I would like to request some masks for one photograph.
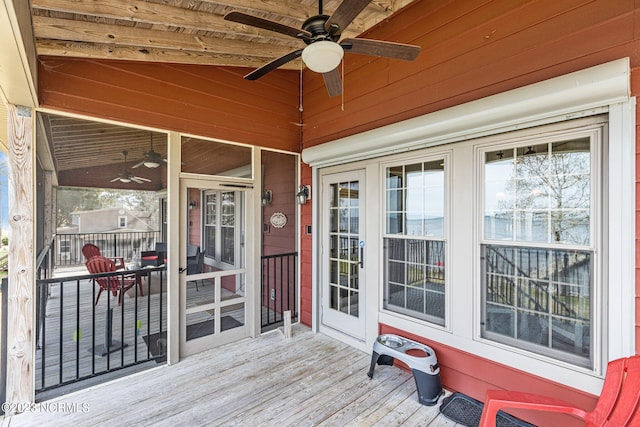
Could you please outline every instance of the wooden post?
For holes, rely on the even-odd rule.
[[[9,219],[9,260],[7,326],[10,331],[7,338],[7,358],[6,399],[12,408],[33,402],[35,393],[34,376],[34,319],[35,255],[34,206],[35,200],[34,177],[34,146],[32,138],[33,130],[32,110],[27,107],[8,105],[8,125],[9,167],[10,171],[8,179]]]
[[[53,213],[52,214],[53,206],[53,199],[54,195],[53,188],[53,178],[52,180],[53,172],[51,171],[44,171],[43,176],[43,189],[44,195],[43,199],[44,203],[43,210],[44,208],[43,217],[44,225],[43,229],[44,235],[44,244],[49,244],[53,235],[55,232],[54,225],[55,225]]]
[[[284,311],[283,315],[284,323],[283,328],[283,332],[284,336],[287,340],[291,338],[291,311],[287,310],[288,311]]]

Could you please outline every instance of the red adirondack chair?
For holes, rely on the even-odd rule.
[[[144,296],[143,287],[139,275],[134,273],[130,274],[125,274],[121,273],[116,275],[95,278],[95,281],[99,284],[100,288],[96,298],[95,304],[97,305],[98,301],[103,290],[111,291],[114,296],[118,296],[118,306],[122,301],[122,294],[137,284],[139,288],[139,295]],[[95,256],[86,261],[86,267],[91,274],[107,273],[116,271],[116,266],[114,261],[108,258],[100,256]]]
[[[87,262],[93,257],[98,256],[102,256],[100,248],[95,245],[90,243],[86,243],[83,247],[81,251]],[[116,263],[116,269],[124,269],[125,267],[124,261],[123,257],[107,257]]]
[[[622,358],[609,362],[602,391],[596,406],[593,411],[588,412],[569,403],[555,398],[528,393],[497,390],[488,390],[479,427],[495,427],[497,411],[504,408],[523,409],[570,414],[585,420],[586,427],[607,426],[615,427],[632,426],[640,426],[640,356],[634,356],[627,358]]]

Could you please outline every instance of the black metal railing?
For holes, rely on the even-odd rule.
[[[166,328],[166,280],[163,267],[158,267],[70,277],[37,280],[38,302],[46,305],[36,310],[38,328],[36,354],[36,398],[46,393],[49,398],[57,392],[64,393],[65,387],[109,373],[129,368],[144,368],[141,364],[156,365],[149,361],[163,362],[166,357],[166,336],[161,335]],[[121,287],[114,292],[122,294],[121,304],[113,295],[113,282]],[[96,303],[100,280],[105,289]],[[125,283],[136,283],[125,292]]]
[[[57,234],[55,237],[55,266],[70,266],[83,264],[85,261],[81,251],[84,244],[91,243],[99,247],[103,256],[108,257],[122,257],[127,261],[132,259],[135,255],[139,255],[141,251],[154,250],[155,244],[159,239],[160,235],[160,231],[151,231],[147,232],[92,233],[64,234]]]
[[[514,248],[505,246],[485,245],[485,260],[487,295],[490,301],[505,304],[513,304],[516,297],[519,301],[519,306],[538,311],[548,311],[548,295],[551,294],[552,312],[570,318],[576,318],[580,317],[575,307],[567,303],[565,292],[572,287],[579,288],[580,276],[589,277],[590,257],[583,255],[575,262],[567,262],[565,255],[570,252],[561,250],[544,250],[524,247]],[[549,288],[550,282],[564,282],[565,286],[553,292]],[[515,265],[515,251],[519,251],[519,257],[526,259],[525,265]],[[524,278],[526,285],[516,286],[515,277]]]
[[[261,311],[262,319],[261,326],[263,331],[274,328],[284,322],[283,316],[285,311],[290,311],[291,315],[292,321],[297,320],[298,316],[297,301],[297,252],[264,256],[260,257],[262,261],[261,272],[262,281],[261,286]]]

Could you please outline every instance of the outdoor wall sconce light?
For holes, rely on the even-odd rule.
[[[272,192],[271,190],[268,190],[264,191],[261,199],[262,205],[262,206],[266,206],[271,204],[272,202]]]
[[[296,198],[298,205],[303,205],[307,203],[307,201],[311,199],[311,187],[308,185],[300,185],[299,190],[300,191],[296,194]]]
[[[189,202],[189,209],[191,210],[197,207],[198,203],[197,200],[193,200]]]

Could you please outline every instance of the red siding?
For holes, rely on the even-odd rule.
[[[312,200],[308,201],[305,205],[301,206],[300,237],[301,235],[300,250],[300,321],[309,326],[312,324],[312,308],[313,304],[312,285],[312,235],[306,233],[306,226],[312,224],[312,207],[317,195],[314,194],[314,190],[312,187]],[[301,164],[301,185],[311,185],[312,175],[312,170],[307,164]],[[316,231],[312,229],[312,233]]]
[[[276,152],[262,151],[263,189],[272,191],[272,203],[263,207],[262,212],[263,227],[268,227],[262,231],[262,256],[292,253],[296,251],[296,236],[297,226],[296,217],[297,211],[295,197],[297,190],[297,159],[294,155]],[[263,260],[263,287],[269,287],[268,292],[262,291],[262,304],[269,307],[279,313],[283,310],[288,310],[293,303],[293,299],[296,294],[294,290],[295,281],[294,272],[298,271],[292,257]],[[282,228],[273,227],[270,223],[270,219],[274,212],[283,212],[287,218],[287,224]],[[276,301],[271,300],[271,291],[276,293]],[[284,305],[279,305],[281,300]]]
[[[193,188],[188,191],[187,198],[188,202],[195,201],[197,202],[197,206],[188,210],[189,228],[188,244],[192,245],[199,246],[201,251],[203,249],[200,241],[201,219],[201,195],[199,190]]]
[[[632,65],[640,64],[636,51],[638,42],[634,34],[637,18],[633,1],[579,0],[567,1],[541,0],[536,2],[514,1],[471,2],[463,1],[419,1],[406,8],[397,18],[382,23],[370,32],[366,37],[418,44],[424,47],[417,60],[411,63],[346,54],[344,112],[340,107],[341,97],[328,98],[322,86],[322,77],[309,73],[305,75],[305,99],[303,146],[307,147],[491,95],[630,55]]]
[[[299,150],[299,121],[297,84],[291,84],[292,72],[282,71],[271,77],[267,83],[255,84],[242,78],[244,69],[186,65],[178,65],[52,58],[40,58],[39,79],[40,106],[80,114],[189,133],[267,147],[295,151]]]

